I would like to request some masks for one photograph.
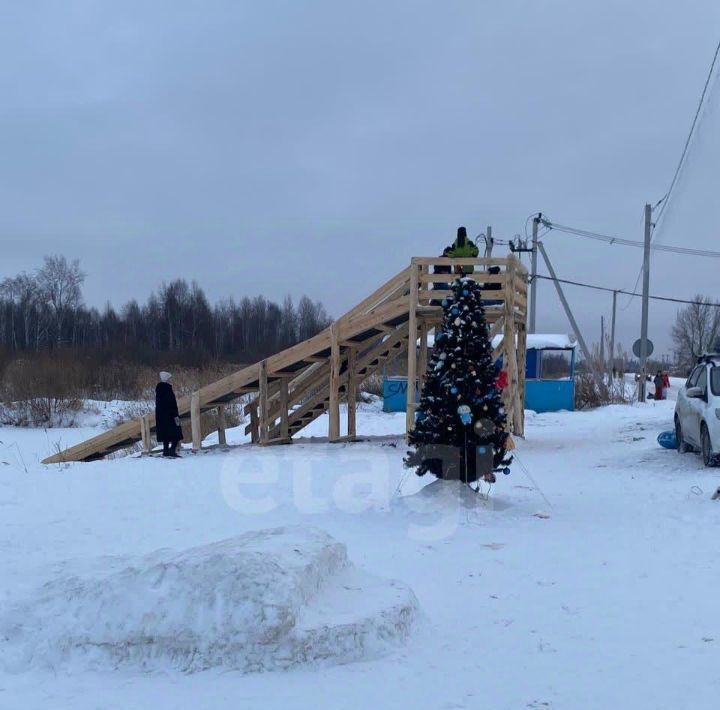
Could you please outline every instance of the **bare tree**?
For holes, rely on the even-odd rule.
[[[163,285],[142,304],[133,300],[116,312],[109,303],[102,309],[84,306],[80,288],[84,278],[77,261],[70,263],[62,257],[49,257],[35,275],[24,274],[0,280],[0,349],[15,353],[41,350],[59,345],[89,350],[124,358],[153,359],[153,353],[181,353],[184,361],[201,363],[208,357],[235,362],[252,362],[314,335],[328,325],[329,319],[322,305],[304,297],[296,309],[289,295],[281,306],[262,296],[244,297],[237,303],[231,299],[212,305],[198,284],[179,279]]]
[[[703,295],[696,295],[692,303],[680,309],[677,314],[675,322],[671,329],[671,334],[675,347],[678,364],[684,367],[691,367],[703,353],[714,348],[720,331],[720,304]]]
[[[62,344],[63,336],[63,328],[68,316],[72,316],[82,302],[81,287],[86,275],[80,270],[78,258],[69,263],[65,256],[45,256],[43,267],[37,271],[37,281],[40,291],[51,307],[55,321],[56,339],[58,346]]]

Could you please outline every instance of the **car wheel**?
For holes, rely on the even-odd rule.
[[[682,431],[681,425],[678,416],[675,419],[675,432],[678,452],[682,454],[687,453],[690,449],[689,445],[684,441]]]
[[[706,425],[703,422],[701,430],[701,449],[704,466],[716,466],[716,457],[713,453],[709,432]]]

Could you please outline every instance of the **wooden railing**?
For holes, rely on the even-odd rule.
[[[414,382],[422,383],[424,364],[427,360],[427,332],[431,324],[435,322],[442,312],[438,302],[452,294],[448,288],[435,288],[437,284],[450,285],[458,278],[469,278],[479,283],[493,286],[484,293],[487,304],[485,316],[489,327],[489,336],[502,335],[502,340],[492,353],[495,359],[502,356],[509,383],[503,394],[509,425],[515,433],[522,435],[524,431],[524,367],[526,347],[526,323],[528,296],[528,271],[513,255],[505,258],[472,258],[416,257],[411,260],[409,303],[408,395],[406,418],[406,428],[408,432],[414,427],[416,406]],[[451,273],[434,273],[437,266],[451,267]],[[499,274],[489,274],[490,267],[499,267]],[[472,273],[465,273],[461,267],[472,267]],[[424,314],[425,309],[436,312],[434,316]],[[423,311],[423,318],[418,320],[418,311]],[[419,338],[419,353],[416,344]]]
[[[451,294],[450,290],[437,288],[438,284],[451,284],[458,278],[469,278],[485,286],[492,286],[487,291],[487,300],[506,302],[512,292],[515,315],[523,318],[527,312],[528,273],[524,266],[514,257],[496,258],[460,258],[456,259],[445,257],[417,257],[412,260],[412,264],[421,271],[418,277],[419,288],[418,303],[422,305],[445,298]],[[435,273],[436,266],[451,266],[452,273]],[[462,266],[473,266],[472,274],[462,272]],[[499,267],[500,273],[495,274],[489,273],[489,267]]]

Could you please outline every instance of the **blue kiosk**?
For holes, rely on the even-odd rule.
[[[528,334],[527,339],[525,398],[525,408],[539,413],[565,410],[574,411],[575,389],[576,342],[572,336],[561,334]],[[402,412],[406,410],[408,382],[405,376],[385,376],[383,382],[384,412]],[[502,336],[497,336],[493,341],[493,348],[499,344]],[[432,334],[429,338],[429,347],[432,347]]]

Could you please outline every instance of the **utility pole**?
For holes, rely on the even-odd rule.
[[[492,236],[492,226],[487,226],[486,230],[485,243],[485,258],[491,258],[493,246],[494,246],[494,240]]]
[[[649,294],[650,264],[650,245],[652,230],[652,208],[650,204],[645,204],[644,233],[643,281],[641,329],[640,362],[640,377],[638,391],[638,401],[644,402],[646,398],[646,369],[648,349],[648,316]]]
[[[538,234],[538,230],[541,214],[539,213],[533,218],[532,231],[531,275],[531,295],[529,321],[529,333],[534,334],[536,330],[537,286],[537,266],[538,244],[537,238]]]
[[[617,294],[617,290],[613,290],[613,301],[611,325],[610,346],[610,374],[615,368],[615,337],[616,315]]]
[[[603,372],[606,370],[605,349],[605,333],[604,316],[601,315],[601,324],[600,343],[599,356],[601,368]]]

